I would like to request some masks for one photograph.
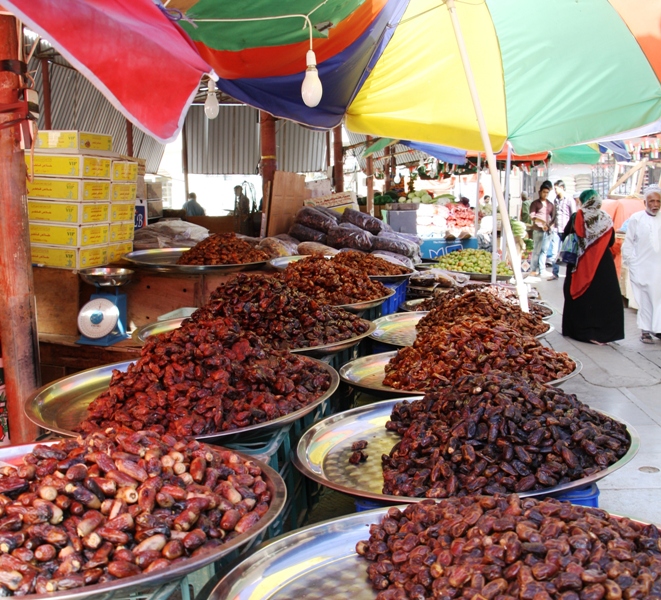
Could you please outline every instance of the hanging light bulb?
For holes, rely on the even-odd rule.
[[[309,107],[316,107],[319,103],[321,99],[323,91],[316,66],[316,57],[313,50],[309,50],[306,55],[306,61],[307,67],[301,90],[303,102]]]
[[[210,119],[214,119],[218,116],[219,112],[219,105],[218,100],[216,94],[216,89],[215,82],[211,79],[209,79],[208,86],[208,90],[207,97],[204,104],[205,115]]]

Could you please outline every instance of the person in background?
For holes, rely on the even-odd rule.
[[[527,192],[523,191],[521,193],[521,203],[520,220],[525,223],[531,225],[532,223],[530,216],[530,208],[531,200],[529,200]]]
[[[610,248],[616,239],[611,217],[600,208],[602,201],[598,193],[593,188],[580,193],[581,207],[572,215],[563,232],[563,238],[572,233],[576,234],[578,243],[577,260],[575,267],[568,266],[563,289],[565,299],[562,320],[562,334],[576,340],[601,345],[624,338],[624,312],[614,260]]]
[[[252,226],[250,214],[250,200],[243,191],[241,184],[234,187],[235,198],[234,201],[234,212],[235,218],[238,222],[238,232],[244,235],[252,236]]]
[[[532,238],[534,243],[531,261],[531,276],[540,276],[545,270],[546,256],[550,239],[550,229],[555,221],[555,206],[548,198],[548,197],[553,186],[549,180],[542,182],[539,192],[539,198],[530,204],[530,217],[532,224]]]
[[[635,213],[627,220],[626,236],[622,248],[623,263],[629,270],[629,274],[635,300],[638,305],[637,323],[641,331],[641,342],[648,344],[654,343],[653,335],[661,339],[661,218],[659,214],[661,207],[661,187],[654,185],[647,188],[644,193],[644,197],[646,210]]]
[[[485,195],[479,202],[478,210],[479,214],[479,218],[492,215],[493,211],[491,196]]]
[[[469,208],[470,206],[470,202],[469,198],[462,196],[461,195],[459,202],[459,204],[463,205],[465,207]]]
[[[557,280],[559,276],[560,262],[558,262],[558,255],[560,247],[560,236],[559,232],[563,232],[572,215],[576,209],[576,203],[574,198],[569,198],[565,192],[565,183],[561,180],[554,182],[554,187],[556,195],[555,201],[556,219],[555,223],[551,230],[551,238],[547,258],[552,264],[552,274],[549,280]]]
[[[188,200],[184,203],[183,208],[185,211],[186,216],[205,216],[205,211],[203,207],[198,203],[196,198],[196,194],[192,192],[188,194]]]

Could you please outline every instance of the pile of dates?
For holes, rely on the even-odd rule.
[[[457,287],[442,293],[438,293],[431,297],[426,299],[418,306],[418,310],[425,311],[429,311],[437,307],[443,307],[447,303],[472,291],[477,291],[491,294],[497,298],[502,302],[513,305],[519,306],[519,301],[516,290],[502,286],[496,285],[468,284],[461,287]],[[552,315],[552,311],[549,307],[534,301],[529,301],[529,314],[539,319],[543,319]]]
[[[343,265],[352,269],[363,271],[372,276],[377,276],[398,275],[411,273],[411,270],[403,265],[394,263],[374,255],[364,253],[350,250],[341,252],[333,256],[332,260],[334,263]]]
[[[477,317],[473,320],[460,321],[448,328],[431,330],[417,336],[413,346],[400,349],[385,367],[385,376],[383,383],[396,389],[416,391],[433,390],[452,383],[461,376],[488,372],[494,370],[516,373],[531,381],[545,383],[565,377],[574,371],[576,365],[566,353],[558,352],[544,346],[535,338],[522,335],[507,325],[482,317]]]
[[[212,265],[241,264],[268,261],[271,257],[266,252],[254,247],[246,241],[239,238],[233,233],[213,234],[186,252],[178,259],[177,264],[182,265]]]
[[[369,329],[370,323],[343,309],[320,303],[295,289],[289,287],[277,278],[260,274],[250,275],[242,273],[221,285],[214,291],[208,303],[191,315],[191,321],[208,321],[225,317],[232,317],[239,323],[242,329],[256,334],[267,344],[277,349],[298,349],[325,345],[349,339],[363,333]]]
[[[209,552],[252,528],[269,510],[271,493],[258,465],[229,450],[205,446],[196,441],[179,440],[152,432],[119,429],[105,433],[97,432],[82,439],[68,439],[49,445],[38,445],[23,457],[22,465],[1,467],[0,476],[0,594],[8,595],[45,594],[169,569],[180,561]]]
[[[180,437],[207,434],[237,429],[277,418],[302,408],[320,397],[330,386],[331,378],[327,370],[311,359],[268,347],[254,333],[242,332],[236,320],[225,318],[207,322],[188,322],[178,329],[148,338],[139,360],[131,364],[126,372],[114,371],[108,389],[89,404],[87,417],[80,425],[81,431],[88,432],[118,424],[136,430],[150,430]]]
[[[476,316],[485,317],[494,321],[504,323],[523,334],[533,336],[537,336],[546,332],[550,328],[549,324],[529,313],[524,313],[518,305],[503,302],[489,293],[478,291],[471,291],[459,297],[448,300],[441,306],[433,309],[419,321],[416,327],[419,335],[440,327],[447,327],[465,319],[472,319]]]
[[[356,552],[370,562],[367,573],[379,600],[414,600],[459,598],[477,600],[572,600],[661,599],[661,533],[657,527],[610,515],[605,510],[574,505],[554,499],[537,500],[510,496],[473,496],[443,500],[437,503],[430,499],[403,508],[391,507],[380,522],[369,527],[370,539],[357,543]]]
[[[562,390],[528,382],[519,376],[499,372],[460,378],[454,385],[426,395],[422,400],[397,403],[385,428],[402,435],[402,440],[382,460],[385,495],[440,498],[478,493],[495,494],[545,489],[587,477],[608,467],[625,455],[631,444],[625,425],[590,408]]]
[[[321,256],[311,256],[302,260],[290,263],[281,275],[282,279],[288,286],[296,289],[321,303],[325,303],[333,305],[348,305],[383,298],[389,294],[390,290],[378,281],[372,281],[366,273],[334,262]]]

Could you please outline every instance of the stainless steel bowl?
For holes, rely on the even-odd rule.
[[[93,268],[83,269],[78,272],[83,281],[89,284],[103,287],[120,286],[129,283],[133,277],[134,271],[130,269],[123,268],[103,267],[97,267]]]

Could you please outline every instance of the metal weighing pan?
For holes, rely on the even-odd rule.
[[[401,347],[408,346],[412,346],[417,336],[416,326],[421,319],[428,314],[428,311],[411,312],[397,313],[378,318],[372,322],[377,326],[376,329],[369,337],[375,340],[388,345]],[[536,336],[538,340],[555,330],[552,325],[547,324],[548,327],[546,331]]]
[[[375,392],[402,395],[424,395],[425,392],[418,392],[414,390],[399,390],[383,384],[383,380],[385,376],[385,367],[398,351],[380,353],[356,359],[347,363],[339,369],[340,379],[352,386]],[[582,363],[577,359],[570,357],[576,365],[575,371],[564,377],[547,382],[545,385],[556,386],[580,373],[582,369]]]
[[[60,592],[45,594],[32,594],[26,597],[32,600],[80,600],[94,596],[98,598],[111,598],[115,592],[123,591],[126,597],[146,588],[157,588],[168,582],[180,579],[193,572],[224,557],[228,554],[247,545],[251,540],[264,533],[267,527],[274,521],[284,508],[287,493],[285,484],[281,476],[269,466],[252,457],[233,450],[244,459],[256,462],[262,470],[264,479],[272,495],[271,504],[267,512],[254,527],[225,544],[198,556],[176,561],[167,569],[116,580],[107,583],[91,585]],[[23,464],[22,457],[33,449],[36,444],[27,444],[0,448],[0,461],[15,465]],[[45,442],[42,444],[51,444],[56,442]]]
[[[389,419],[395,404],[407,400],[412,401],[421,398],[410,397],[387,400],[363,406],[326,418],[309,429],[302,437],[293,456],[294,465],[308,477],[325,486],[353,496],[394,503],[415,502],[425,499],[383,494],[382,454],[389,454],[392,448],[403,438],[394,432],[386,430],[385,424]],[[585,478],[542,490],[531,491],[519,494],[523,497],[557,495],[588,485],[601,479],[625,465],[637,454],[640,446],[640,439],[635,429],[625,422],[632,443],[627,453],[610,467]],[[368,445],[364,452],[368,455],[366,462],[355,465],[349,463],[349,457],[352,453],[351,444],[359,440],[366,440]]]
[[[87,407],[97,396],[108,388],[113,370],[126,371],[132,361],[125,361],[83,371],[48,384],[24,401],[24,410],[30,420],[44,429],[66,436],[77,436],[74,430],[87,416]],[[198,435],[196,439],[210,443],[228,443],[240,437],[244,440],[280,428],[301,418],[313,410],[334,393],[339,384],[338,374],[330,365],[312,358],[304,357],[325,369],[331,376],[330,388],[317,399],[301,409],[269,421],[234,430]]]
[[[268,265],[274,269],[278,271],[284,271],[287,267],[290,264],[309,257],[310,255],[295,255],[291,256],[287,256],[274,258],[268,261]],[[330,258],[332,257],[326,256],[324,258]]]
[[[288,350],[292,353],[315,357],[322,357],[332,355],[355,346],[363,339],[369,336],[376,330],[377,326],[374,322],[365,321],[370,324],[365,332],[347,339],[332,343],[310,347],[292,349]],[[180,327],[185,318],[176,318],[162,321],[146,325],[136,330],[133,335],[133,339],[142,343],[146,342],[149,337],[177,329]]]
[[[208,273],[224,273],[228,274],[241,271],[256,270],[266,265],[267,261],[238,264],[210,265],[177,265],[176,262],[183,253],[187,252],[191,248],[163,248],[159,249],[138,250],[122,255],[124,259],[142,268],[161,273],[195,274]]]

